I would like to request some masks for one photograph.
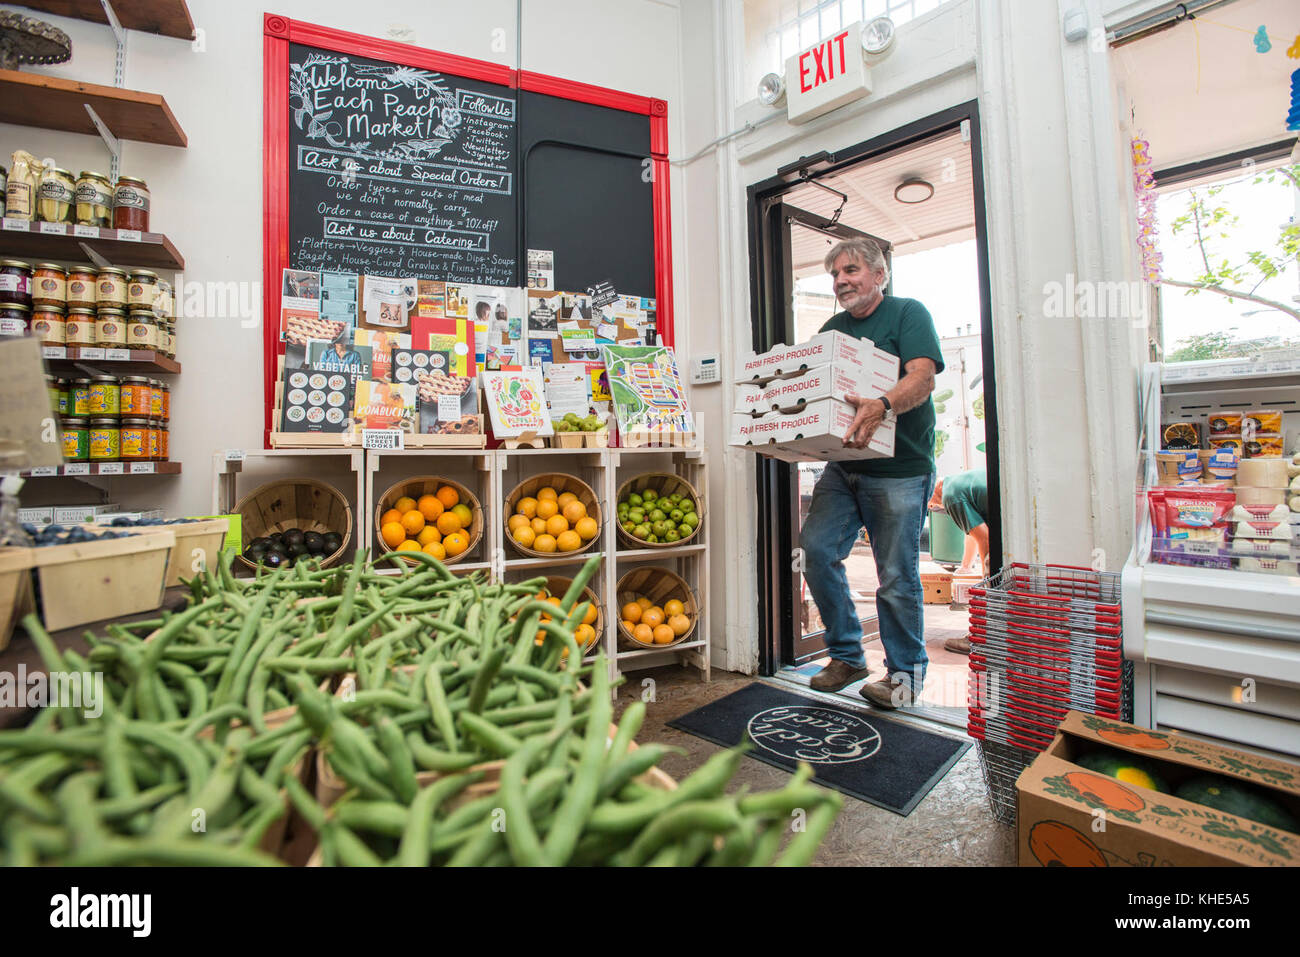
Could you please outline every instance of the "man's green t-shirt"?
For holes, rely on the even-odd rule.
[[[879,348],[899,357],[899,378],[904,377],[906,363],[917,358],[929,358],[934,361],[937,373],[944,369],[940,344],[931,316],[925,306],[917,300],[886,295],[874,311],[864,319],[855,319],[846,311],[832,316],[818,331],[837,331],[853,337],[870,339]],[[934,447],[935,412],[932,400],[928,395],[922,405],[898,415],[894,457],[843,461],[839,463],[846,471],[885,477],[910,477],[935,472]]]
[[[944,478],[942,496],[944,509],[963,532],[969,534],[972,529],[988,523],[988,494],[986,469],[975,469]]]

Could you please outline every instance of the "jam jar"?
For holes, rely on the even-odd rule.
[[[65,417],[62,421],[62,431],[63,453],[64,460],[70,462],[83,462],[89,460],[89,440],[87,419],[83,417]]]
[[[15,260],[0,260],[0,304],[17,304],[31,307],[33,295],[32,281],[33,271],[29,263]]]
[[[150,409],[148,417],[157,419],[163,417],[163,387],[160,381],[151,379],[149,382],[151,391],[150,396]]]
[[[56,306],[60,308],[67,307],[67,273],[61,266],[49,263],[36,264],[33,272],[32,293],[32,301],[34,306]]]
[[[71,388],[70,414],[76,417],[85,418],[89,416],[89,401],[91,382],[90,378],[79,378],[72,381]]]
[[[151,411],[151,395],[152,391],[147,378],[143,376],[127,376],[122,379],[120,397],[122,416],[147,417]]]
[[[113,186],[106,175],[92,171],[82,171],[76,182],[75,191],[75,222],[80,225],[111,228],[113,223]]]
[[[76,181],[71,172],[65,169],[54,167],[47,167],[42,174],[38,185],[37,194],[38,215],[41,221],[52,223],[73,223],[75,218],[75,199]]]
[[[123,461],[148,461],[152,459],[150,433],[150,423],[145,419],[137,417],[124,417],[121,421],[119,430],[120,454]]]
[[[77,307],[94,309],[97,303],[97,286],[98,272],[93,266],[77,266],[71,268],[67,274],[67,304],[69,308]]]
[[[67,346],[94,346],[97,342],[97,316],[95,310],[90,308],[69,308],[65,325],[65,338]]]
[[[30,307],[13,303],[0,305],[0,337],[20,337],[27,336],[30,330],[31,312]]]
[[[157,327],[151,310],[135,308],[130,311],[127,327],[127,339],[130,349],[147,350],[153,351],[157,349]]]
[[[147,431],[149,459],[153,461],[159,461],[161,458],[161,438],[157,420],[151,419],[147,421]]]
[[[92,462],[114,462],[120,460],[120,435],[118,419],[110,418],[92,418],[89,422],[89,457]]]
[[[88,400],[89,414],[93,417],[111,417],[115,418],[120,415],[120,386],[115,376],[96,376],[92,377]]]
[[[125,348],[127,343],[127,316],[123,310],[115,308],[102,308],[98,310],[96,326],[96,340],[98,345],[110,348]]]
[[[125,270],[113,267],[106,267],[98,271],[96,287],[96,308],[110,307],[125,310],[127,303],[127,274]]]
[[[150,193],[145,180],[133,177],[119,176],[114,190],[113,209],[113,228],[149,232]]]
[[[48,306],[38,306],[33,310],[30,327],[32,336],[39,339],[44,346],[66,346],[66,322],[64,311],[60,308]]]

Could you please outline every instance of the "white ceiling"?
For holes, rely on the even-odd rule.
[[[1294,0],[1236,0],[1191,20],[1112,50],[1121,112],[1150,141],[1155,169],[1169,168],[1296,136],[1285,129],[1290,99],[1290,75],[1300,64],[1285,53],[1300,35],[1300,4]],[[1263,24],[1272,48],[1262,55],[1255,49],[1254,34]]]
[[[956,129],[900,150],[855,165],[818,181],[849,196],[838,222],[893,242],[895,257],[974,238],[974,204],[970,147]],[[821,262],[830,243],[824,235],[809,229],[794,229],[792,236],[796,278],[823,271]],[[809,183],[784,195],[785,203],[829,219],[841,202],[838,197]],[[894,199],[894,189],[906,179],[921,178],[934,186],[934,195],[924,203],[908,205]]]

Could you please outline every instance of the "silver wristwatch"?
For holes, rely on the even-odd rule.
[[[885,413],[882,421],[896,421],[897,415],[893,409],[889,399],[885,396],[881,396],[880,399],[885,409]]]

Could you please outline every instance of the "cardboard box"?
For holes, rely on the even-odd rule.
[[[748,448],[760,454],[788,461],[834,461],[889,457],[894,454],[896,422],[884,422],[877,428],[867,449],[846,448],[842,441],[856,414],[856,406],[833,398],[812,401],[802,410],[792,413],[773,412],[757,417],[733,413],[730,445]]]
[[[781,344],[766,352],[752,355],[741,365],[737,383],[764,383],[775,378],[794,375],[804,370],[846,361],[858,366],[869,367],[876,363],[874,343],[868,339],[854,338],[838,332],[828,332],[815,335],[806,341],[792,346]],[[896,369],[898,359],[891,357]]]
[[[809,369],[791,377],[771,380],[761,385],[749,383],[737,386],[735,412],[759,416],[772,411],[798,411],[811,402],[827,398],[841,398],[849,393],[879,398],[897,384],[896,359],[890,364],[872,362],[868,367],[842,358],[828,364]]]
[[[54,508],[53,522],[58,523],[82,523],[94,521],[101,515],[118,511],[121,506],[116,503],[108,504],[62,506]]]
[[[944,571],[936,572],[922,572],[920,576],[923,592],[923,604],[950,604],[952,600],[952,573]]]
[[[54,511],[52,507],[35,507],[33,508],[19,508],[18,513],[19,521],[23,523],[28,523],[36,525],[44,525],[52,523]]]
[[[1074,762],[1085,753],[1104,748],[1132,754],[1155,766],[1171,788],[1197,775],[1209,773],[1239,780],[1264,791],[1300,817],[1300,765],[1237,751],[1174,733],[1145,730],[1125,722],[1069,711],[1050,746],[1018,778],[1018,859],[1021,866],[1071,865],[1076,866],[1293,866],[1300,865],[1300,836],[1088,770]]]

